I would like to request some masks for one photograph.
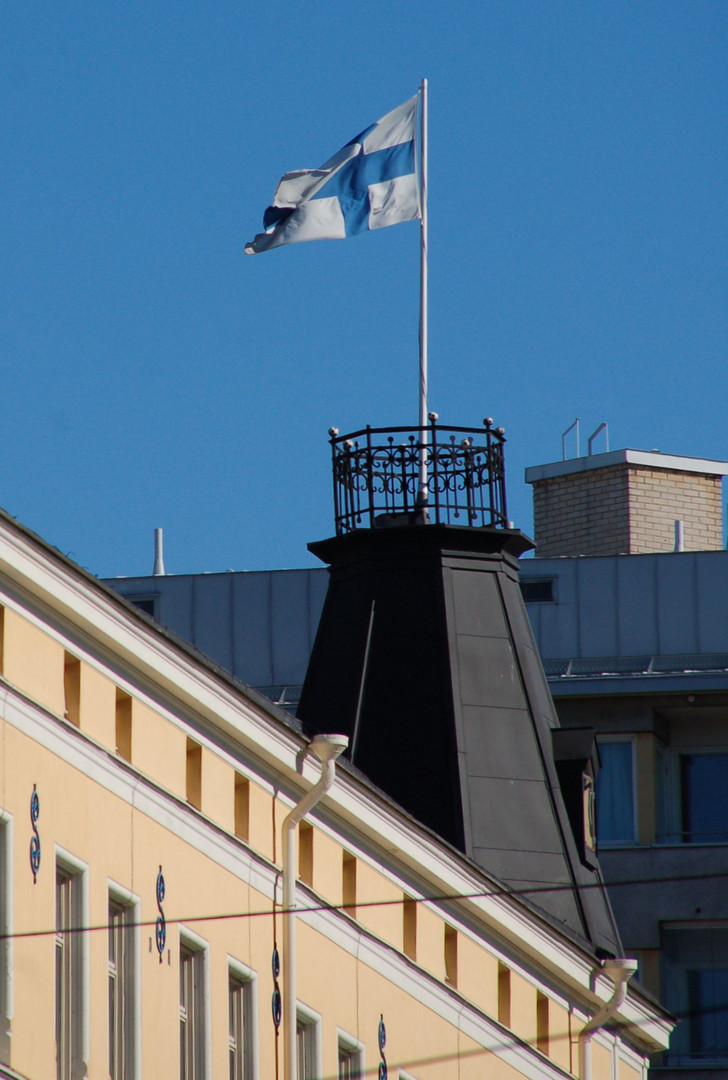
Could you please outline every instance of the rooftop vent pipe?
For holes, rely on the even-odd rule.
[[[163,528],[154,528],[154,557],[153,576],[165,576],[165,572],[163,552]]]

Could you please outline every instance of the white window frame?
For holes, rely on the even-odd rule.
[[[13,1008],[13,940],[12,936],[13,918],[13,820],[11,815],[0,808],[0,934],[4,935],[0,942],[0,1063],[9,1064],[11,1043]]]
[[[305,1060],[303,1072],[298,1070],[298,1080],[320,1080],[321,1074],[322,1050],[321,1023],[321,1015],[299,1001],[297,1005],[296,1016],[296,1028],[297,1062],[299,1051],[299,1031],[302,1027],[306,1033],[305,1038]]]
[[[87,1076],[89,1056],[89,1016],[90,1004],[89,945],[87,933],[76,933],[64,936],[56,926],[56,949],[64,950],[61,962],[64,966],[61,976],[68,984],[71,1002],[58,1002],[58,981],[56,977],[56,991],[55,1012],[57,1031],[59,1023],[65,1028],[68,1044],[63,1060],[59,1057],[60,1047],[56,1045],[57,1080],[69,1080]],[[70,907],[68,918],[70,927],[89,926],[88,865],[64,849],[55,846],[55,883],[56,909],[58,901],[59,876],[70,881]],[[68,1019],[58,1015],[62,1004],[71,1009]]]
[[[193,980],[192,992],[193,1060],[189,1062],[189,1067],[186,1074],[187,1080],[207,1080],[211,1075],[211,1047],[210,1042],[211,1020],[209,958],[209,943],[185,927],[179,926],[179,974],[181,991],[183,951],[191,956]],[[179,1024],[183,1022],[182,1004],[180,999]],[[185,1022],[190,1020],[189,1015]]]
[[[366,1074],[365,1061],[365,1045],[341,1029],[337,1029],[337,1058],[343,1051],[351,1058],[355,1068],[355,1080],[363,1080]]]
[[[631,752],[631,788],[633,827],[633,838],[628,841],[611,842],[602,840],[599,835],[599,824],[597,812],[597,847],[599,851],[604,850],[628,847],[633,847],[638,843],[639,831],[639,815],[637,781],[637,771],[636,740],[634,735],[617,733],[606,735],[599,733],[597,737],[597,745],[630,743]]]
[[[121,970],[117,972],[117,980],[120,985],[122,1003],[121,1008],[123,1028],[123,1056],[121,1069],[117,1068],[115,1080],[136,1080],[141,1074],[141,954],[140,899],[118,883],[108,880],[107,885],[109,912],[112,905],[121,910],[122,916],[121,936],[122,940]],[[109,1030],[106,1047],[110,1047],[111,1034]],[[112,973],[109,960],[109,979]]]
[[[228,955],[228,993],[230,993],[230,984],[233,980],[243,986],[243,1023],[244,1043],[241,1063],[236,1080],[258,1080],[259,1072],[259,1052],[257,1035],[258,1029],[258,997],[257,974],[247,966]]]

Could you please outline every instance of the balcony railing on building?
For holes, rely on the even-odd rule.
[[[373,528],[404,524],[443,524],[476,527],[509,527],[506,504],[503,428],[494,428],[491,418],[485,419],[483,428],[456,428],[437,425],[437,414],[430,414],[430,424],[424,427],[366,428],[342,436],[335,427],[329,431],[332,450],[336,534],[342,535],[360,528]]]

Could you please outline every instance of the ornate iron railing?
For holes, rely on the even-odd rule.
[[[493,428],[493,420],[487,418],[482,429],[438,427],[437,414],[431,413],[427,427],[382,429],[369,427],[343,436],[333,427],[329,432],[332,451],[336,534],[341,535],[361,527],[372,528],[395,524],[408,517],[414,523],[457,524],[477,527],[488,526],[507,527],[503,428]]]

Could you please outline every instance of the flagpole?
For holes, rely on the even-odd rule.
[[[421,202],[420,233],[421,238],[420,253],[420,314],[419,337],[419,424],[421,429],[425,429],[428,422],[428,232],[427,205],[428,151],[428,80],[423,78],[420,89],[421,122],[420,127],[420,198]],[[423,507],[427,504],[428,494],[427,431],[421,430],[421,440],[418,503]]]

